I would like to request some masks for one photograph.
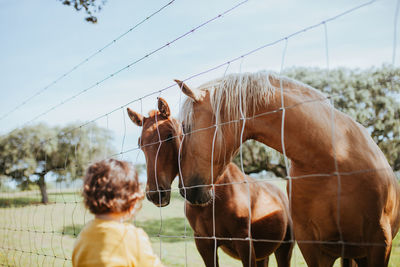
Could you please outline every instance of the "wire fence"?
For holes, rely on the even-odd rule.
[[[103,52],[104,50],[113,45],[125,36],[133,31],[141,25],[150,19],[175,2],[175,0],[172,0],[165,5],[136,24],[123,33],[112,40],[92,54],[87,57],[74,66],[69,70],[64,73],[50,83],[44,87],[10,110],[0,117],[0,121],[2,120],[17,110],[24,106],[33,99],[37,97],[49,89],[54,85],[62,80],[78,69],[83,65],[90,61],[90,60]]]
[[[242,145],[245,126],[255,120],[272,115],[281,114],[281,145],[287,172],[287,176],[280,181],[272,177],[267,177],[236,182],[222,183],[212,180],[211,185],[214,192],[220,187],[242,185],[246,187],[248,193],[246,202],[251,207],[251,184],[277,183],[281,187],[288,184],[288,199],[292,201],[292,181],[319,177],[336,178],[338,191],[336,217],[339,230],[338,240],[298,240],[292,233],[289,240],[266,239],[254,237],[251,232],[252,218],[251,208],[248,209],[247,235],[239,237],[218,236],[216,216],[216,198],[213,194],[212,207],[213,223],[210,236],[195,236],[186,219],[187,208],[183,201],[177,201],[169,207],[156,207],[145,201],[144,206],[134,223],[145,229],[154,243],[157,242],[157,252],[166,264],[183,266],[202,265],[202,260],[195,250],[194,240],[213,240],[213,255],[214,265],[218,261],[217,250],[220,242],[244,241],[249,243],[249,265],[251,265],[252,243],[286,243],[332,245],[341,247],[341,254],[344,258],[344,245],[362,247],[385,246],[381,243],[369,242],[347,242],[342,236],[340,211],[342,179],[347,176],[377,172],[386,172],[392,170],[387,168],[375,169],[360,169],[349,171],[341,171],[338,166],[336,152],[334,150],[335,171],[302,175],[290,175],[290,162],[286,154],[285,135],[285,119],[287,112],[302,105],[325,102],[331,102],[332,119],[331,123],[334,134],[334,99],[339,96],[333,94],[322,98],[320,97],[291,105],[284,102],[283,95],[284,86],[281,81],[280,88],[275,88],[282,94],[281,107],[249,116],[242,109],[242,103],[239,104],[240,118],[222,122],[216,122],[209,126],[185,132],[162,139],[159,132],[157,141],[126,148],[126,123],[125,108],[137,102],[143,115],[143,99],[159,97],[166,91],[172,88],[176,90],[177,84],[171,84],[118,106],[108,112],[59,134],[58,138],[78,131],[78,140],[72,153],[76,159],[79,155],[79,142],[88,137],[90,145],[94,144],[93,135],[96,122],[105,118],[108,127],[109,116],[121,111],[124,131],[120,151],[107,154],[101,158],[122,158],[127,155],[137,155],[147,147],[158,146],[155,162],[156,168],[161,146],[172,140],[180,141],[180,153],[185,139],[195,135],[213,130],[212,159],[214,158],[214,147],[218,130],[227,125],[241,125],[240,134],[240,155],[242,156]],[[82,227],[94,217],[83,207],[80,190],[81,184],[80,177],[73,177],[72,181],[68,183],[62,181],[55,183],[55,188],[48,188],[49,205],[41,204],[42,195],[39,190],[19,192],[6,187],[4,183],[0,184],[3,188],[0,194],[0,252],[0,266],[70,266],[73,245]],[[284,49],[282,53],[281,72],[284,68],[288,42],[297,36],[323,26],[326,57],[327,75],[329,77],[328,25],[343,16],[349,16],[360,9],[378,2],[374,0],[361,4],[322,21],[247,51],[241,51],[238,55],[212,67],[193,74],[182,80],[185,82],[217,70],[224,70],[224,77],[233,62],[239,62],[241,66],[245,58],[267,48],[283,43]],[[192,33],[221,18],[228,15],[234,10],[239,10],[248,0],[235,4],[165,44],[151,51],[75,94],[26,121],[23,126],[28,125],[101,84],[183,38],[188,38]],[[103,51],[175,2],[172,0],[86,58],[2,116],[0,120],[4,119],[15,111],[22,108],[34,98],[39,96],[96,56],[100,55]],[[180,197],[178,188],[162,189],[157,185],[157,190],[147,190],[146,193],[171,193],[173,200]],[[398,12],[399,6],[398,1],[395,12],[393,43],[393,66],[395,62]],[[209,188],[211,184],[187,186],[181,174],[180,180],[183,185],[184,195],[189,189],[202,188]],[[46,147],[56,140],[52,137],[41,141],[36,145]],[[294,253],[295,266],[303,264],[298,252]],[[66,173],[74,173],[73,166],[63,167]],[[219,258],[228,267],[233,264],[229,259]],[[177,220],[174,216],[178,210],[185,215]],[[88,156],[88,165],[98,159]],[[44,164],[50,164],[51,159],[44,158]],[[69,160],[70,154],[65,154],[65,162]],[[332,134],[332,146],[337,142]],[[94,150],[89,150],[89,154],[95,154]],[[241,169],[244,173],[242,157]],[[214,173],[209,176],[214,180]],[[181,165],[178,172],[182,174]]]

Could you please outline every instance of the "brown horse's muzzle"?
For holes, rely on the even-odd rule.
[[[185,198],[190,204],[195,205],[201,205],[208,204],[212,199],[212,195],[209,186],[199,185],[201,186],[196,186],[180,188],[180,192],[181,196]]]
[[[168,205],[170,202],[170,190],[167,190],[159,188],[159,190],[156,190],[148,192],[146,194],[147,199],[157,206],[159,207],[163,207]]]

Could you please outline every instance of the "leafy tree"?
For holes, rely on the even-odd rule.
[[[60,1],[65,5],[69,6],[73,6],[75,10],[79,11],[83,9],[86,13],[88,16],[84,19],[87,21],[93,23],[97,23],[97,17],[93,14],[100,12],[102,8],[102,6],[104,6],[107,1],[108,0],[58,0]]]
[[[249,140],[244,143],[242,149],[243,157],[243,169],[246,174],[258,173],[264,170],[274,173],[278,177],[286,177],[286,170],[284,160],[282,155],[278,152],[270,148],[265,145],[254,140]],[[240,154],[239,154],[234,158],[233,162],[240,167],[241,163]]]
[[[400,171],[400,68],[393,68],[384,64],[381,68],[357,69],[339,68],[328,71],[323,69],[315,68],[293,68],[286,70],[285,75],[305,83],[327,94],[332,96],[333,101],[336,108],[349,115],[368,129],[372,137],[384,153],[390,164],[395,171]],[[285,172],[280,171],[286,167],[282,158],[269,148],[262,144],[254,141],[249,141],[244,144],[243,151],[243,156],[244,170],[249,173],[259,172],[265,170],[274,172],[277,176],[284,176]],[[233,161],[240,165],[240,160],[239,155]]]
[[[71,180],[81,177],[88,163],[110,153],[109,141],[111,140],[109,131],[94,125],[90,127],[78,127],[72,124],[62,128],[52,127],[42,124],[34,125],[15,130],[6,135],[0,137],[0,175],[6,176],[14,179],[22,190],[27,189],[32,185],[35,184],[39,187],[42,198],[42,203],[47,203],[48,199],[45,179],[49,176],[55,177],[59,181],[70,179]]]

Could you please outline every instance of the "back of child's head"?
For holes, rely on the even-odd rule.
[[[144,196],[139,184],[137,173],[129,162],[112,159],[107,159],[95,163],[88,167],[84,180],[83,193],[84,203],[87,208],[94,214],[121,213],[129,211],[134,207],[137,202],[142,200]]]

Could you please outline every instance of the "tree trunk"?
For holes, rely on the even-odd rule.
[[[46,185],[44,175],[41,175],[37,183],[40,189],[42,200],[41,198],[41,202],[44,204],[47,204],[48,202],[48,198]]]

